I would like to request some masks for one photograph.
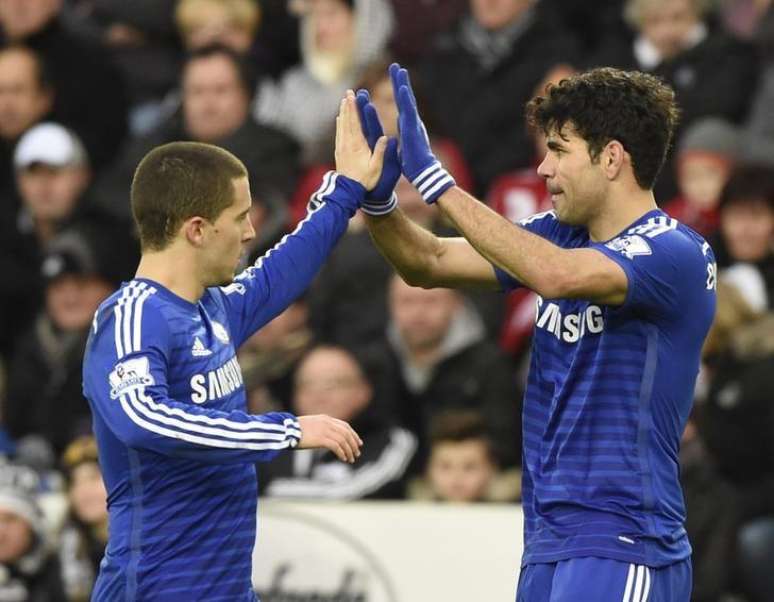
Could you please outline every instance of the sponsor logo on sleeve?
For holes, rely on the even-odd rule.
[[[221,289],[226,295],[237,294],[245,296],[246,292],[246,288],[245,285],[239,282],[233,282],[225,287],[221,287]]]
[[[118,363],[109,375],[110,395],[111,399],[117,399],[122,395],[132,390],[139,390],[151,385],[156,384],[150,372],[149,361],[147,357],[137,357]]]
[[[621,253],[630,259],[640,255],[651,255],[652,251],[650,246],[646,240],[641,236],[637,235],[630,235],[617,238],[604,245],[614,251]]]
[[[223,325],[216,321],[212,321],[213,335],[225,344],[229,344],[229,335],[227,329]]]

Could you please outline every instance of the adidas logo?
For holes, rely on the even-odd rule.
[[[198,357],[203,357],[208,356],[212,354],[212,350],[206,348],[198,337],[196,337],[191,351],[193,356]]]

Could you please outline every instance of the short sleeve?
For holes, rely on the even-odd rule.
[[[706,259],[698,243],[676,229],[670,231],[653,238],[637,234],[625,235],[603,244],[593,244],[592,248],[598,250],[621,267],[626,275],[628,283],[626,298],[621,308],[662,317],[671,317],[680,313],[695,293],[706,288],[707,265],[715,260],[709,254]]]

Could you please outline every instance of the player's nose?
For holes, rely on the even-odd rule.
[[[546,179],[552,177],[554,174],[554,170],[552,162],[550,157],[550,153],[546,153],[546,154],[543,160],[539,165],[537,169],[538,175]]]

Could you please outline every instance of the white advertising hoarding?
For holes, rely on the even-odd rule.
[[[522,511],[518,505],[456,505],[400,502],[294,502],[275,500],[260,500],[253,580],[263,602],[513,602],[522,547]]]

